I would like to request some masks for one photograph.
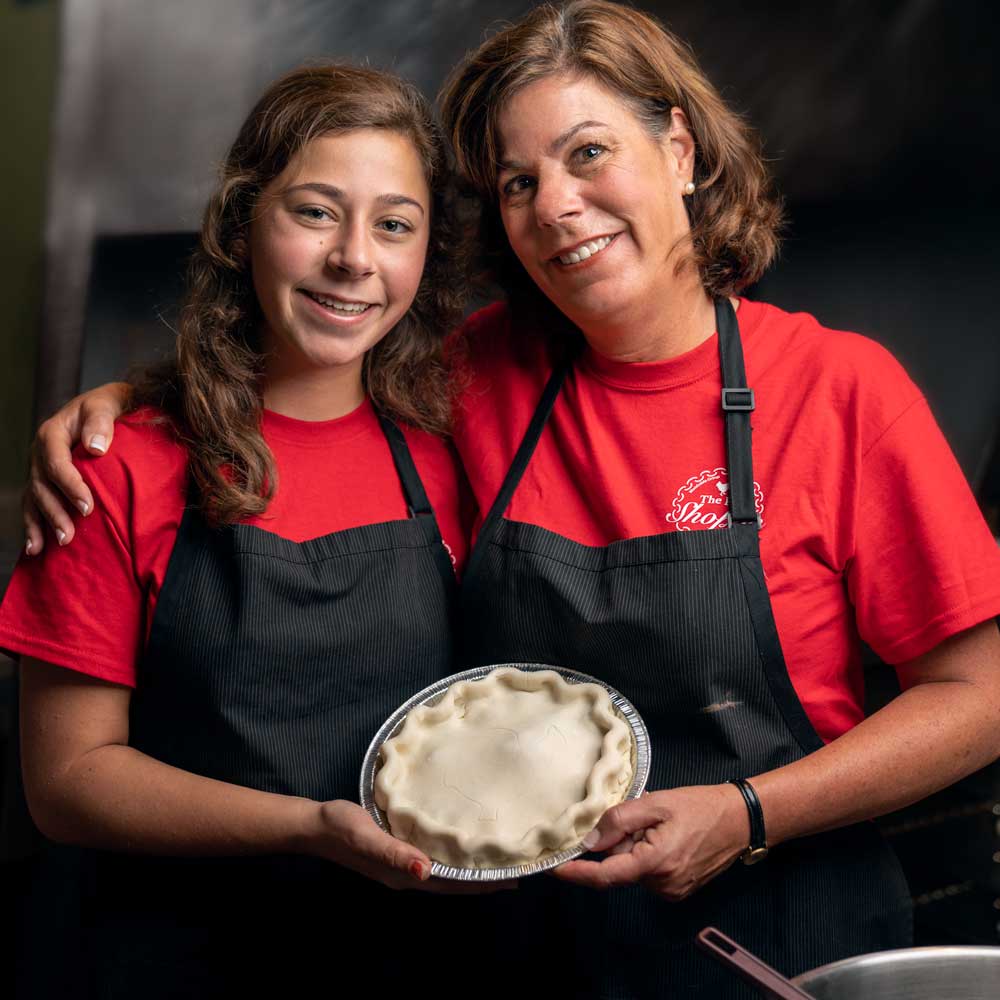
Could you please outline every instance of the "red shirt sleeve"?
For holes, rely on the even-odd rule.
[[[97,461],[80,452],[73,458],[93,494],[95,506],[89,518],[76,518],[74,539],[67,547],[59,547],[50,536],[42,553],[32,558],[21,556],[0,609],[0,645],[14,653],[37,658],[109,681],[134,686],[137,663],[143,640],[143,593],[135,573],[127,530],[121,515],[122,466],[110,455]]]
[[[847,579],[861,637],[887,662],[899,664],[928,652],[942,641],[1000,613],[1000,551],[988,529],[966,481],[926,403],[921,397],[906,408],[867,449],[861,458],[858,488],[855,551],[848,567]]]
[[[95,508],[88,518],[76,518],[74,539],[67,547],[59,547],[51,537],[41,555],[20,558],[0,609],[0,647],[13,653],[33,657],[108,681],[134,686],[150,620],[183,512],[186,454],[163,423],[154,422],[151,412],[141,411],[118,422],[113,449],[98,459],[78,450],[73,459],[94,496]]]

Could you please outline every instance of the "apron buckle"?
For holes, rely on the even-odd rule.
[[[722,410],[729,412],[750,412],[755,410],[755,400],[753,388],[737,387],[735,388],[722,388]]]

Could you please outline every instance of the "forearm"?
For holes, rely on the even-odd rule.
[[[1000,636],[990,620],[948,640],[930,652],[902,666],[908,689],[889,705],[829,745],[785,767],[749,777],[761,801],[768,845],[868,819],[911,803],[990,762],[1000,754]],[[729,866],[748,845],[749,827],[746,804],[737,789],[728,785],[692,786],[656,791],[609,809],[586,842],[590,850],[611,852],[602,862],[575,860],[555,870],[559,878],[600,889],[641,881],[666,899],[682,900]]]
[[[42,831],[53,839],[96,848],[168,855],[235,855],[301,852],[317,826],[319,804],[300,798],[269,793],[210,779],[171,767],[126,745],[110,745],[92,749],[63,773],[50,779],[44,789],[28,790],[33,815]]]
[[[788,766],[751,778],[763,806],[768,840],[771,844],[878,816],[913,803],[993,761],[1000,752],[1000,701],[995,680],[987,676],[984,680],[944,680],[921,683],[903,692],[895,700],[829,745]]]

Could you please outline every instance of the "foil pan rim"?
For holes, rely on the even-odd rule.
[[[598,678],[569,668],[543,663],[506,662],[481,666],[445,677],[412,696],[385,720],[368,747],[363,760],[360,778],[360,803],[382,830],[391,833],[387,819],[374,801],[374,781],[379,765],[379,753],[383,744],[398,732],[411,709],[438,700],[452,684],[460,681],[481,679],[494,670],[503,667],[511,667],[530,672],[548,670],[556,672],[570,683],[595,683],[607,691],[614,707],[630,728],[635,754],[633,779],[624,800],[639,798],[645,788],[650,768],[650,744],[648,730],[637,710],[621,693]],[[455,868],[432,859],[431,877],[470,882],[491,882],[516,879],[546,871],[586,853],[581,844],[522,865],[499,868]]]

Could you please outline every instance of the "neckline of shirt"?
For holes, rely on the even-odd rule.
[[[635,391],[656,391],[683,387],[719,370],[718,334],[715,330],[706,340],[685,353],[666,360],[646,362],[622,362],[604,356],[586,346],[580,358],[579,367],[598,381],[617,389]],[[761,309],[759,304],[740,297],[737,313],[741,341],[746,344],[748,337],[754,333],[761,317]]]
[[[342,445],[363,436],[371,434],[373,430],[382,435],[371,400],[366,397],[358,407],[343,416],[329,420],[311,421],[291,417],[265,408],[262,415],[261,428],[265,438],[300,447],[313,448],[327,448],[333,445]]]

